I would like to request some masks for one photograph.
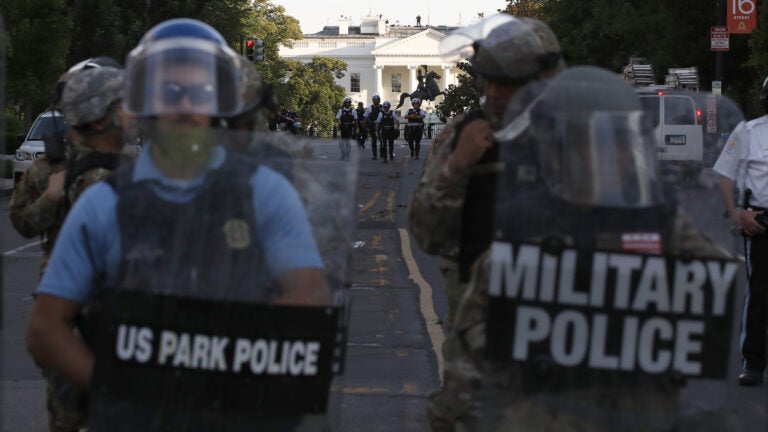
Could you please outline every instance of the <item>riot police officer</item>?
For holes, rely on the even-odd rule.
[[[365,114],[365,110],[363,102],[358,102],[357,108],[355,109],[356,113],[356,136],[358,144],[361,149],[365,149],[365,143],[367,139],[368,134],[364,124]]]
[[[381,100],[379,95],[375,94],[372,98],[372,104],[364,111],[364,125],[371,139],[372,156],[372,160],[376,160],[379,154],[377,144],[382,141],[376,132],[376,121],[381,111]],[[382,144],[381,154],[383,159],[386,155],[386,151],[384,150]]]
[[[460,303],[445,349],[452,354],[446,364],[440,412],[432,411],[434,429],[491,431],[514,430],[609,431],[730,430],[731,419],[711,405],[679,399],[686,377],[707,378],[710,366],[720,375],[727,369],[729,328],[733,317],[729,310],[732,294],[721,296],[721,308],[670,307],[645,297],[642,278],[625,281],[600,264],[604,258],[619,266],[636,261],[638,274],[658,265],[670,269],[669,280],[686,276],[683,264],[715,268],[724,276],[723,291],[732,293],[737,264],[681,210],[662,183],[651,126],[634,91],[612,72],[592,67],[572,67],[541,88],[527,86],[514,97],[496,138],[502,143],[499,158],[505,168],[498,178],[494,215],[494,241],[476,262],[468,289]],[[697,322],[697,348],[684,354],[697,357],[697,362],[646,362],[679,355],[674,348],[668,350],[647,335],[656,324],[679,328],[687,318]],[[682,347],[688,336],[682,331],[663,335],[667,347]],[[670,297],[681,295],[685,288],[668,286]],[[583,302],[569,296],[576,291],[592,298]],[[702,302],[718,302],[713,294],[702,292]],[[563,334],[562,322],[580,321]],[[629,285],[627,304],[620,292]]]
[[[168,364],[162,357],[154,367],[131,368],[135,345],[120,345],[121,336],[139,329],[120,320],[134,321],[154,316],[140,331],[144,334],[189,337],[189,323],[197,327],[195,339],[216,343],[214,327],[234,311],[232,302],[255,304],[329,305],[331,300],[320,258],[303,206],[293,187],[280,174],[230,153],[218,145],[213,123],[243,111],[238,55],[231,50],[218,32],[200,21],[176,18],[153,26],[128,57],[125,108],[139,117],[147,131],[149,144],[134,165],[126,165],[108,181],[91,186],[76,203],[59,235],[59,241],[38,290],[38,298],[29,323],[28,346],[36,361],[58,372],[83,389],[94,386],[89,413],[89,430],[148,430],[179,428],[188,423],[201,430],[229,429],[250,430],[257,419],[271,417],[268,412],[247,410],[219,411],[244,403],[253,408],[253,399],[215,400],[230,392],[212,392],[206,378],[190,376],[192,370],[181,352],[174,363],[176,378],[170,380],[138,378],[111,380],[129,373],[165,375]],[[93,346],[87,345],[72,332],[71,322],[95,297],[99,321],[113,320],[114,325],[93,327]],[[214,321],[201,320],[200,311],[223,305],[230,313],[221,312]],[[206,361],[208,369],[233,372],[225,362],[214,368]],[[240,324],[229,331],[238,331],[252,326]],[[167,392],[172,383],[178,390]],[[268,423],[264,429],[279,428]],[[207,305],[199,310],[200,300]]]
[[[382,111],[380,112],[376,121],[376,133],[380,136],[381,140],[382,155],[383,163],[387,162],[386,152],[388,147],[390,161],[394,161],[394,141],[399,133],[399,118],[396,112],[391,110],[391,103],[388,101],[384,101],[382,105]]]
[[[417,98],[413,98],[411,101],[412,107],[407,112],[405,116],[407,120],[407,135],[408,145],[410,149],[410,157],[418,160],[421,146],[421,141],[424,129],[424,119],[426,116],[426,112],[421,109],[421,100]]]
[[[351,147],[350,140],[355,139],[357,119],[357,114],[356,110],[352,108],[352,99],[349,97],[345,97],[342,107],[338,111],[335,117],[335,123],[337,128],[340,132],[340,140],[339,144],[341,153],[341,160],[350,160]]]

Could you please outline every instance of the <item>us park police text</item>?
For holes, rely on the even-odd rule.
[[[732,261],[713,259],[686,259],[616,252],[564,250],[558,255],[548,254],[538,245],[518,245],[497,241],[492,244],[489,297],[505,300],[514,310],[509,319],[512,327],[511,360],[530,361],[532,347],[548,346],[549,356],[557,363],[564,366],[585,366],[589,368],[660,373],[673,369],[689,376],[696,376],[702,372],[701,355],[704,351],[702,341],[706,333],[706,323],[729,312],[727,308],[729,291],[734,284],[738,264]],[[618,330],[621,337],[609,340],[607,335]]]
[[[238,373],[242,372],[260,375],[316,376],[318,372],[318,361],[321,345],[319,341],[251,339],[241,337],[234,339],[233,350],[229,348],[231,340],[229,337],[167,330],[160,330],[157,341],[155,331],[150,327],[122,324],[117,327],[115,354],[120,361],[176,368]]]

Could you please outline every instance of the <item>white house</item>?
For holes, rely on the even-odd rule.
[[[346,75],[336,82],[347,89],[348,96],[352,98],[354,107],[360,100],[368,107],[374,94],[379,94],[383,101],[389,100],[394,108],[398,105],[401,93],[409,93],[417,89],[419,69],[424,73],[423,64],[431,72],[435,72],[442,77],[438,81],[439,90],[446,90],[450,84],[457,85],[456,73],[462,72],[455,65],[440,59],[438,48],[441,40],[458,27],[436,26],[391,26],[382,17],[363,17],[360,26],[351,26],[348,18],[340,18],[337,26],[325,26],[321,32],[303,35],[303,39],[295,41],[292,48],[280,47],[279,56],[309,62],[313,56],[323,56],[342,60],[348,64]],[[443,99],[441,94],[432,103],[422,102],[422,109],[431,112],[434,105]],[[411,107],[407,99],[401,110]]]

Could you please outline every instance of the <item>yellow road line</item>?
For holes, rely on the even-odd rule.
[[[437,358],[439,376],[442,383],[443,364],[442,347],[445,337],[441,324],[435,311],[434,303],[432,299],[432,288],[421,274],[412,253],[409,236],[406,229],[399,228],[402,252],[411,278],[419,288],[419,299],[421,312],[425,320],[427,329],[432,345],[433,350]]]
[[[358,216],[362,216],[363,213],[372,207],[375,203],[380,197],[381,196],[381,192],[380,190],[375,192],[375,193],[371,198],[358,212]]]
[[[386,219],[392,221],[394,220],[394,212],[395,192],[393,191],[388,194],[386,201],[386,205],[385,209],[387,213]]]

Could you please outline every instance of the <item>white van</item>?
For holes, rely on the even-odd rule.
[[[704,152],[702,114],[690,92],[659,89],[638,89],[638,95],[644,110],[651,120],[655,130],[657,140],[659,160],[673,162],[681,166],[683,170],[690,174],[697,174],[701,171]]]
[[[68,133],[68,127],[65,122],[63,116],[57,111],[48,110],[39,115],[34,122],[25,137],[23,135],[23,142],[17,150],[13,161],[14,173],[14,184],[18,183],[21,176],[32,164],[35,160],[45,154],[45,147],[44,138],[49,135],[60,133],[66,138]]]

